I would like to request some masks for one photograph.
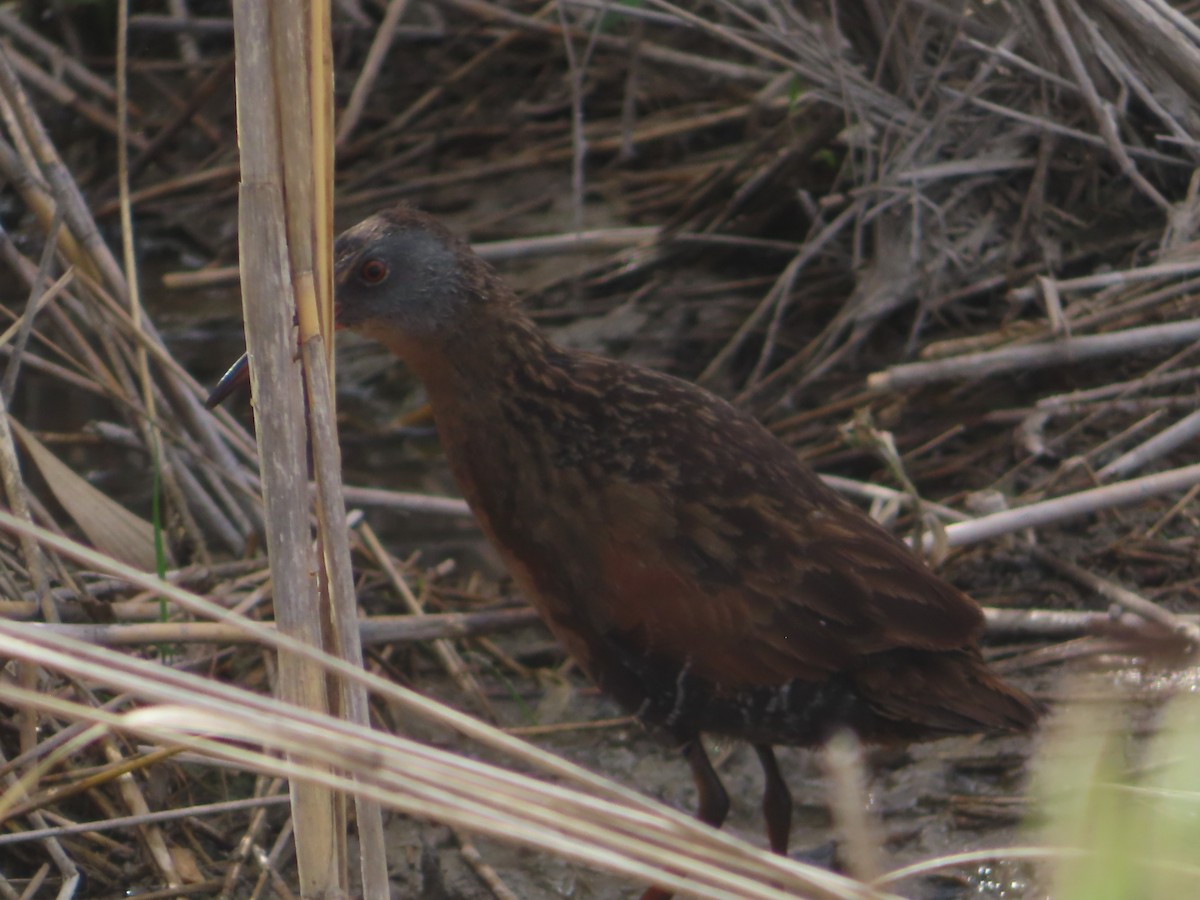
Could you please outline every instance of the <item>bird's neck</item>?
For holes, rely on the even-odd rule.
[[[528,427],[526,417],[539,418],[537,406],[544,398],[539,388],[558,386],[570,357],[554,347],[526,316],[515,308],[487,323],[473,322],[442,342],[410,342],[392,348],[424,384],[431,404],[442,448],[460,489],[484,531],[502,549],[517,538],[501,536],[516,496],[540,481],[546,460],[536,428]],[[519,558],[505,556],[510,566],[520,564]]]
[[[402,336],[380,336],[381,340],[400,358],[425,387],[437,418],[467,414],[472,410],[485,414],[494,408],[494,402],[515,382],[536,378],[562,354],[516,305],[477,311],[477,320],[446,330],[446,334],[431,339]]]

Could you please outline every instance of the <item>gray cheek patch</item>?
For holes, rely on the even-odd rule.
[[[344,232],[334,247],[337,288],[342,304],[342,324],[360,330],[372,320],[414,337],[433,337],[450,329],[466,311],[475,292],[465,289],[470,277],[464,268],[463,244],[444,231],[425,227],[420,221],[396,220],[386,215],[377,215]],[[385,261],[390,270],[388,280],[378,285],[366,285],[357,280],[355,268],[370,256]]]

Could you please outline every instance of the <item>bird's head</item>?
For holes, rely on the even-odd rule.
[[[392,346],[434,343],[460,329],[487,301],[479,283],[485,268],[466,243],[430,216],[404,205],[375,215],[342,233],[335,245],[335,321],[337,327],[349,329]]]
[[[475,255],[466,241],[451,232],[431,216],[404,204],[376,214],[340,234],[335,244],[334,322],[337,329],[349,329],[381,343],[414,366],[431,359],[442,359],[448,342],[471,336],[477,346],[486,345],[497,321],[519,318],[514,297],[488,265]],[[244,356],[229,370],[208,398],[210,408],[249,382],[248,358]]]

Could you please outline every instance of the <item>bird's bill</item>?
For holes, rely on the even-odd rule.
[[[243,388],[248,388],[250,380],[250,372],[248,354],[244,352],[239,359],[230,367],[207,397],[205,404],[208,409],[213,409],[222,403],[229,397]]]
[[[229,368],[209,394],[205,402],[206,408],[213,409],[221,404],[232,395],[244,389],[248,389],[250,381],[250,374],[248,353],[243,353],[239,359]],[[335,303],[335,319],[334,330],[338,331],[344,329],[342,325],[336,321],[339,310]]]

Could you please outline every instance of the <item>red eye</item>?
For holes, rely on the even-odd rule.
[[[359,271],[360,278],[366,285],[376,285],[385,280],[388,275],[389,271],[387,264],[381,260],[377,259],[368,259],[361,264]]]

